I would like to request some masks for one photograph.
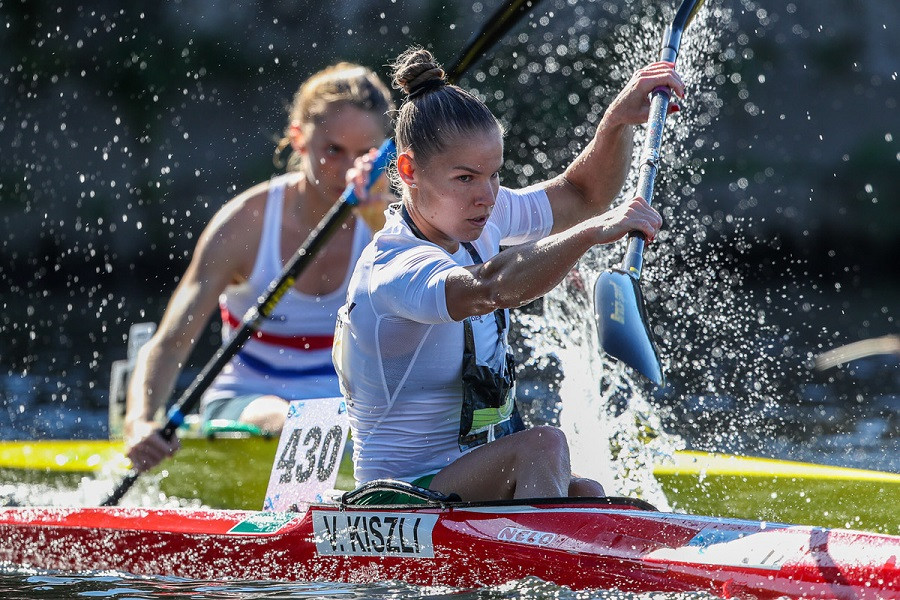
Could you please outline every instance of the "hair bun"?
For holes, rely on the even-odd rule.
[[[408,49],[398,57],[393,66],[393,86],[397,89],[401,89],[411,98],[443,86],[447,83],[444,71],[429,51],[419,47],[413,47]]]

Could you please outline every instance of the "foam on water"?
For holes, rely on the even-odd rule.
[[[123,471],[116,465],[106,465],[94,474],[82,477],[74,482],[30,482],[0,483],[0,506],[13,506],[26,507],[31,506],[80,507],[99,506],[112,492],[122,479]],[[168,496],[161,491],[160,483],[168,474],[164,469],[157,473],[144,473],[117,505],[125,507],[185,508],[200,508],[204,506],[198,499],[185,499]]]
[[[697,592],[636,594],[627,592],[602,590],[576,591],[534,578],[511,581],[505,584],[471,590],[442,586],[414,586],[395,581],[354,584],[323,582],[233,581],[208,581],[159,576],[139,576],[115,572],[72,574],[47,573],[30,569],[6,571],[0,566],[0,592],[11,598],[41,598],[110,596],[114,597],[147,598],[179,596],[200,600],[267,598],[337,600],[388,598],[395,600],[414,600],[420,598],[456,600],[635,600],[703,600],[715,598],[709,594]]]

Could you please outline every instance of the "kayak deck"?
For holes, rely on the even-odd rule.
[[[413,585],[450,585],[456,587],[495,585],[531,576],[576,589],[614,589],[632,592],[669,591],[701,591],[724,597],[900,598],[900,537],[866,533],[665,513],[644,509],[640,502],[614,499],[561,499],[490,503],[371,507],[316,505],[304,514],[209,510],[114,508],[0,509],[0,535],[9,542],[0,546],[0,562],[23,567],[68,571],[118,570],[138,574],[167,575],[197,579],[252,579],[366,582],[397,578]]]

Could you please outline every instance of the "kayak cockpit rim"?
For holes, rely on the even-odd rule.
[[[378,479],[364,484],[352,491],[342,494],[338,503],[339,509],[356,508],[403,509],[433,507],[444,509],[457,508],[485,508],[523,506],[536,507],[550,505],[578,505],[591,504],[609,506],[626,506],[640,510],[658,511],[653,505],[640,499],[625,497],[567,497],[531,498],[485,501],[462,501],[457,494],[446,495],[436,491],[411,484],[403,481],[387,479]],[[393,492],[403,494],[422,501],[421,503],[387,504],[361,504],[369,496],[382,492]]]

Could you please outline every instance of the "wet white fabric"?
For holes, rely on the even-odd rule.
[[[416,237],[396,209],[388,217],[388,222],[361,255],[348,290],[348,302],[339,318],[335,357],[348,406],[354,442],[355,476],[358,482],[387,477],[407,480],[438,471],[460,456],[458,440],[462,393],[463,324],[449,317],[444,286],[450,273],[474,262],[462,245],[453,255],[436,245]],[[498,253],[500,248],[546,237],[552,226],[552,212],[545,191],[536,188],[514,191],[501,187],[494,209],[480,237],[472,243],[485,262]],[[504,354],[496,353],[498,332],[494,316],[489,313],[472,320],[477,356],[500,361]]]

